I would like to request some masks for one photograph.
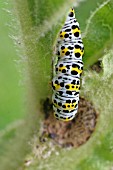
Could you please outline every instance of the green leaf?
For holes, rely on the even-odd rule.
[[[101,5],[93,12],[88,21],[85,32],[85,38],[83,39],[85,47],[85,54],[83,60],[84,60],[84,64],[86,68],[95,63],[103,54],[106,48],[111,47],[111,46],[113,39],[113,19],[112,15],[113,3],[112,1],[104,1],[106,2]]]
[[[27,166],[23,168],[27,170],[48,169],[53,169],[57,170],[61,169],[80,170],[84,169],[89,170],[103,170],[110,169],[113,165],[112,147],[113,145],[113,134],[112,136],[113,127],[112,123],[113,117],[112,111],[113,101],[113,90],[112,86],[113,82],[113,78],[112,63],[112,49],[110,50],[113,39],[113,19],[112,15],[113,7],[113,2],[109,0],[110,1],[99,1],[104,2],[97,7],[95,4],[95,11],[90,15],[85,29],[83,41],[85,46],[84,64],[86,69],[101,57],[103,57],[103,68],[104,72],[99,75],[96,73],[90,71],[84,71],[84,74],[82,78],[84,83],[81,90],[81,94],[84,94],[89,100],[93,102],[94,106],[100,113],[98,119],[97,125],[95,131],[89,140],[82,146],[77,149],[66,150],[61,148],[57,150],[51,155],[45,159],[41,159],[37,156],[40,155],[41,156],[40,152],[34,149],[36,145],[31,145],[32,152],[28,154],[30,155],[31,163]],[[14,13],[17,18],[20,37],[22,48],[26,57],[22,59],[25,69],[27,73],[28,80],[26,82],[26,86],[28,89],[28,107],[29,113],[35,115],[38,111],[38,118],[34,115],[35,122],[33,127],[39,130],[39,122],[42,118],[40,110],[41,106],[40,101],[46,99],[49,95],[51,98],[51,86],[49,86],[49,81],[51,81],[52,73],[51,58],[52,60],[53,47],[57,34],[64,20],[64,16],[66,16],[66,11],[68,10],[69,6],[73,6],[74,2],[66,1],[36,1],[18,0],[14,2],[15,9]],[[17,170],[17,165],[8,164],[8,168],[12,170],[15,166]],[[81,8],[90,10],[90,5],[88,6],[84,2],[84,7]],[[82,10],[84,17],[83,18],[85,24],[88,15],[84,15],[83,11]],[[20,146],[25,145],[25,149],[26,147],[25,138],[24,139]],[[23,153],[20,161],[16,160],[21,166],[21,162],[24,155]],[[35,134],[35,139],[37,144],[39,136]],[[33,123],[29,118],[28,125],[31,122],[32,125]],[[79,13],[80,5],[77,9],[78,13]],[[56,9],[53,8],[54,4],[56,5]],[[9,160],[14,159],[14,155]],[[7,166],[6,163],[2,168]],[[19,147],[21,151],[23,147]],[[45,154],[49,154],[48,150]],[[22,137],[25,132],[22,132]],[[84,29],[84,24],[82,25],[83,29]],[[36,123],[36,122],[38,123],[38,129]],[[31,139],[29,135],[29,142]],[[106,54],[103,56],[104,52]],[[82,5],[82,3],[78,4]],[[43,150],[43,146],[41,146]]]

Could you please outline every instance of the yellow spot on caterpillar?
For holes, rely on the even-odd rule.
[[[76,28],[72,30],[72,32],[73,34],[77,32],[81,33],[79,32],[81,32],[80,29]]]
[[[63,67],[59,67],[58,70],[60,72],[62,72],[62,70],[66,70],[66,67],[64,65]]]
[[[78,67],[74,68],[72,67],[71,71],[75,71],[79,74],[83,73],[81,72],[83,71],[77,68]]]
[[[60,120],[67,122],[65,121],[69,121],[73,119],[73,117],[69,118],[67,117],[66,119],[60,118]]]
[[[62,38],[63,39],[66,33],[67,32],[61,32],[60,34],[60,38]]]
[[[75,47],[74,52],[75,53],[80,53],[81,57],[84,53],[85,52],[80,50],[82,49],[76,49]]]
[[[55,112],[54,111],[54,116],[55,118],[65,122],[68,121],[72,120],[73,119],[73,115],[71,118],[66,117],[66,119],[64,118],[57,117]]]
[[[76,101],[75,103],[68,103],[62,104],[66,107],[62,109],[66,110],[71,110],[75,109],[76,105]]]
[[[67,86],[69,86],[68,90],[73,91],[79,91],[80,85],[67,84]]]
[[[70,12],[74,13],[74,9],[72,7],[69,12],[72,13]]]
[[[58,104],[53,102],[53,105],[57,108],[59,108],[59,105]]]
[[[67,48],[64,49],[60,51],[61,55],[61,57],[65,56],[66,52],[70,50]]]
[[[61,87],[59,84],[54,84],[52,85],[56,88],[54,89],[58,91]]]

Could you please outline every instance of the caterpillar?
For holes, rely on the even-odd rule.
[[[52,100],[54,115],[58,120],[68,121],[73,119],[77,113],[79,100],[80,82],[81,75],[83,70],[83,64],[82,57],[84,53],[84,46],[81,38],[81,34],[79,24],[76,19],[75,17],[75,13],[73,8],[71,8],[66,19],[65,23],[60,32],[58,36],[57,41],[55,48],[55,52],[54,52],[56,57],[53,58],[54,65],[53,66],[53,71],[54,77],[52,80],[52,87],[53,91]]]

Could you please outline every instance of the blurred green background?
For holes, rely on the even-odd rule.
[[[0,35],[1,39],[0,48],[0,129],[6,128],[7,124],[12,123],[12,122],[22,118],[24,114],[23,100],[24,96],[24,90],[21,84],[21,77],[15,61],[16,60],[20,59],[19,58],[17,54],[16,49],[14,46],[13,41],[9,36],[9,35],[11,31],[11,24],[10,26],[11,16],[3,9],[7,9],[6,1],[2,0],[0,2]],[[81,15],[87,18],[89,17],[89,12],[91,11],[87,10],[87,3],[90,7],[91,9],[89,10],[94,10],[93,9],[97,3],[98,0],[96,0],[93,2],[86,1],[85,4],[86,4],[85,7],[82,5],[78,8],[80,8],[79,12],[79,16],[77,16],[81,24],[81,27],[83,31],[86,23],[81,21],[82,17],[80,17]],[[84,7],[85,13],[86,14],[82,15],[83,7]],[[103,1],[104,0],[99,0],[99,2]],[[90,3],[93,5],[89,5]],[[10,5],[9,3],[8,6]]]
[[[6,9],[6,5],[4,0],[1,0],[0,3],[0,130],[4,128],[9,124],[18,119],[20,119],[23,117],[23,113],[24,113],[22,105],[23,105],[23,91],[24,93],[23,87],[19,84],[21,84],[20,81],[21,81],[20,74],[17,69],[15,60],[18,60],[18,58],[13,42],[9,36],[10,30],[10,26],[8,26],[10,20],[8,15],[4,9],[5,7]]]
[[[0,166],[0,170],[27,169],[31,170],[44,169],[49,169],[62,170],[62,164],[64,169],[75,170],[109,170],[113,169],[113,127],[112,123],[113,117],[113,99],[113,94],[112,89],[113,79],[111,75],[113,75],[112,63],[113,63],[112,56],[113,28],[113,20],[112,16],[113,6],[113,1],[97,0],[93,1],[89,0],[82,2],[78,0],[81,5],[76,8],[78,21],[80,22],[81,30],[84,34],[86,28],[88,25],[89,18],[91,17],[90,22],[86,36],[83,40],[85,46],[84,65],[88,68],[84,72],[83,82],[84,81],[81,91],[93,104],[99,113],[97,126],[89,141],[77,149],[74,148],[68,151],[61,148],[53,150],[53,152],[49,149],[52,145],[39,143],[39,127],[41,127],[39,112],[40,108],[37,104],[42,104],[40,101],[48,96],[49,91],[50,69],[50,63],[51,59],[53,42],[60,26],[59,17],[63,18],[66,9],[62,9],[62,3],[67,9],[71,1],[62,0],[19,0],[13,1],[14,5],[13,8],[10,7],[12,1],[9,0],[8,8],[5,2],[8,0],[0,0],[0,33],[1,37],[0,50],[1,69],[0,74],[0,93],[0,137],[2,137],[0,141],[0,155],[1,161]],[[25,85],[28,87],[28,101],[26,101],[25,91],[26,89],[21,84],[25,74],[20,74],[15,61],[20,61],[12,40],[9,38],[9,34],[14,35],[14,29],[11,29],[11,25],[18,28],[22,37],[22,41],[27,55],[26,63],[29,70],[29,83]],[[104,74],[99,74],[90,71],[88,67],[98,60],[102,55],[104,60],[103,66]],[[28,108],[27,119],[17,128],[19,120],[23,120],[25,107],[28,103]],[[4,11],[3,8],[12,10],[12,17]],[[20,22],[20,25],[11,21],[11,17],[15,18],[17,22]],[[42,159],[44,155],[49,155],[46,159]],[[58,6],[58,10],[54,5],[54,1]],[[102,2],[107,4],[101,8]],[[99,9],[95,14],[91,11],[96,11],[97,7]],[[45,29],[46,21],[49,23]],[[41,23],[37,26],[36,24],[41,21]],[[49,16],[53,17],[48,20]],[[102,50],[102,54],[98,52]],[[25,64],[22,59],[21,68],[22,63]],[[53,21],[54,15],[56,17]],[[55,152],[55,154],[48,154]]]

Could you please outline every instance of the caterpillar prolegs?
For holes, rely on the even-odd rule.
[[[73,8],[71,8],[66,19],[65,23],[60,32],[58,36],[57,42],[55,48],[55,53],[57,60],[53,70],[54,74],[54,77],[52,81],[53,94],[52,97],[53,108],[55,117],[60,120],[67,121],[72,120],[77,112],[78,108],[79,97],[80,85],[80,78],[83,70],[83,66],[82,57],[84,53],[84,46],[81,37],[80,29],[79,24],[76,19],[75,17],[75,13]]]

